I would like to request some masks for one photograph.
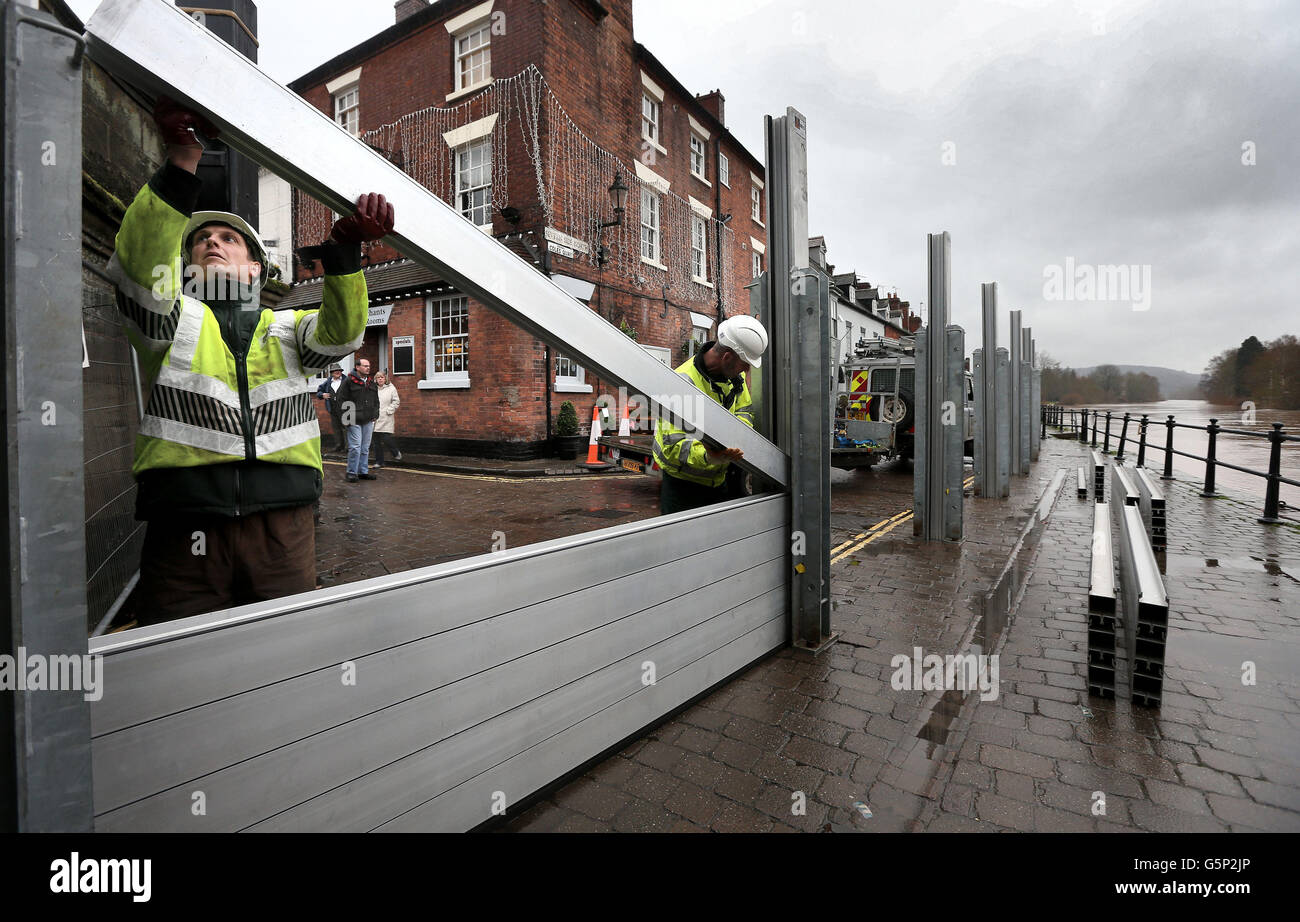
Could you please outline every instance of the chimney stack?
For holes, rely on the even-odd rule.
[[[716,89],[705,94],[700,94],[696,98],[704,107],[708,111],[717,119],[719,123],[725,125],[724,110],[725,100],[719,89]]]
[[[400,23],[405,19],[426,8],[429,4],[429,0],[399,0],[394,4],[395,10],[395,22]]]

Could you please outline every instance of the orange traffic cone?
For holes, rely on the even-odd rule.
[[[583,466],[593,469],[601,469],[610,467],[611,465],[601,462],[599,458],[599,449],[598,440],[601,436],[602,432],[599,420],[600,406],[593,406],[593,413],[587,460]]]

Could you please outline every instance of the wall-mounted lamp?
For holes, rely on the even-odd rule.
[[[599,225],[601,228],[621,225],[626,206],[627,197],[629,189],[622,181],[620,173],[616,169],[614,181],[609,188],[610,196],[615,217],[612,221],[604,222]]]
[[[629,189],[623,182],[620,174],[616,169],[614,180],[609,189],[614,216],[613,220],[599,224],[597,228],[602,229],[606,227],[621,226],[626,205]],[[596,255],[597,265],[603,267],[609,259],[609,248],[599,243],[600,233],[598,229],[598,243]]]

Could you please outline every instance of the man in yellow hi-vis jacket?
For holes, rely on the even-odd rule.
[[[661,488],[661,513],[666,514],[721,502],[729,498],[726,486],[727,472],[731,462],[743,456],[739,448],[710,449],[696,437],[662,416],[657,422],[653,453],[663,473]],[[758,321],[748,316],[736,316],[719,324],[717,341],[706,343],[696,355],[675,370],[746,424],[753,428],[752,402],[744,374],[751,367],[758,367],[768,343],[767,333]]]
[[[361,196],[357,214],[337,221],[328,242],[312,251],[326,270],[320,310],[271,310],[260,307],[262,283],[274,269],[256,232],[241,216],[220,212],[193,212],[202,186],[195,173],[203,149],[192,129],[217,134],[200,116],[162,98],[153,114],[167,146],[167,161],[138,194],[124,216],[109,266],[130,342],[139,354],[149,397],[136,440],[133,473],[138,483],[136,518],[148,522],[133,608],[143,625],[315,589],[315,548],[312,506],[323,487],[319,429],[305,378],[361,346],[368,313],[366,286],[360,268],[360,241],[378,239],[393,229],[393,210],[379,195]]]

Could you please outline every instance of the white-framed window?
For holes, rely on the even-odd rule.
[[[753,221],[762,224],[762,191],[756,186],[751,185],[751,213]]]
[[[659,263],[662,246],[660,216],[660,196],[647,186],[643,185],[641,191],[640,225],[641,253],[642,258],[654,263]]]
[[[692,276],[695,281],[708,283],[707,237],[707,223],[703,216],[692,214],[691,265]]]
[[[660,102],[653,98],[647,93],[643,93],[642,102],[642,137],[658,144],[660,135],[659,127],[660,121]]]
[[[712,326],[712,317],[691,311],[692,328],[688,345],[689,357],[694,357],[708,340],[709,332]]]
[[[752,252],[752,278],[758,278],[762,273],[762,254],[756,252]]]
[[[730,187],[729,178],[729,160],[724,153],[719,152],[718,158],[719,162],[719,181],[725,186]]]
[[[491,48],[490,43],[491,21],[484,21],[454,36],[455,57],[454,68],[456,79],[455,90],[459,91],[469,89],[491,81]]]
[[[690,167],[692,174],[707,181],[706,168],[706,146],[704,141],[696,135],[692,133],[690,137]]]
[[[469,386],[468,356],[469,336],[468,298],[462,295],[428,298],[426,305],[426,377],[417,384],[421,388],[449,388]]]
[[[333,94],[334,108],[334,116],[336,123],[355,136],[359,133],[359,83],[351,86]]]
[[[455,156],[455,206],[459,212],[477,226],[490,229],[492,222],[492,142],[490,136],[458,147]]]
[[[570,358],[557,353],[555,361],[555,391],[563,393],[593,393],[593,386],[585,384],[585,369]]]

